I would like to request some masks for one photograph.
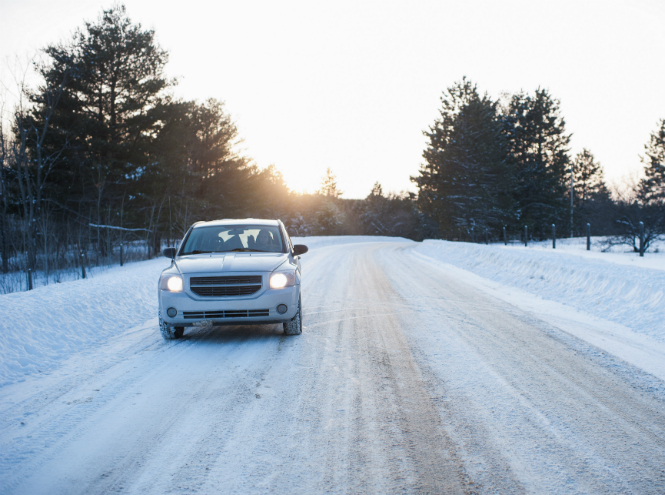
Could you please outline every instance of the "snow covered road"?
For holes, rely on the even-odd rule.
[[[662,380],[574,336],[565,326],[579,324],[560,314],[555,324],[483,290],[446,266],[415,252],[417,244],[409,242],[363,242],[344,244],[320,244],[303,257],[304,333],[297,337],[285,337],[277,325],[188,330],[183,341],[163,342],[153,318],[67,360],[53,373],[0,387],[0,493],[450,493],[662,493],[665,488],[665,387]]]

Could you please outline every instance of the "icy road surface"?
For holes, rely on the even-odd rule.
[[[665,388],[661,380],[562,330],[565,315],[559,315],[557,327],[468,283],[463,277],[428,258],[414,254],[415,243],[372,243],[320,246],[304,256],[304,334],[286,338],[278,325],[187,330],[184,340],[165,343],[159,335],[156,318],[130,329],[118,328],[118,335],[91,351],[74,355],[50,375],[31,377],[0,389],[0,493],[289,493],[663,493],[665,489]]]

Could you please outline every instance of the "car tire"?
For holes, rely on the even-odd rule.
[[[286,335],[300,335],[302,332],[302,309],[301,298],[299,298],[298,310],[295,316],[289,321],[283,323],[283,330]]]
[[[162,337],[166,340],[171,340],[178,339],[182,337],[184,332],[184,327],[173,327],[167,324],[162,318],[159,312],[159,324],[160,330]]]

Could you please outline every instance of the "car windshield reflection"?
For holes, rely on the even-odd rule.
[[[219,226],[194,228],[190,233],[179,256],[211,253],[232,252],[265,252],[280,253],[284,252],[282,238],[278,226],[250,225],[246,226]]]

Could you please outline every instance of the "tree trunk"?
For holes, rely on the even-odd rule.
[[[0,233],[1,241],[2,269],[3,273],[8,273],[9,269],[8,262],[7,235],[6,226],[6,215],[4,211],[0,216]]]

